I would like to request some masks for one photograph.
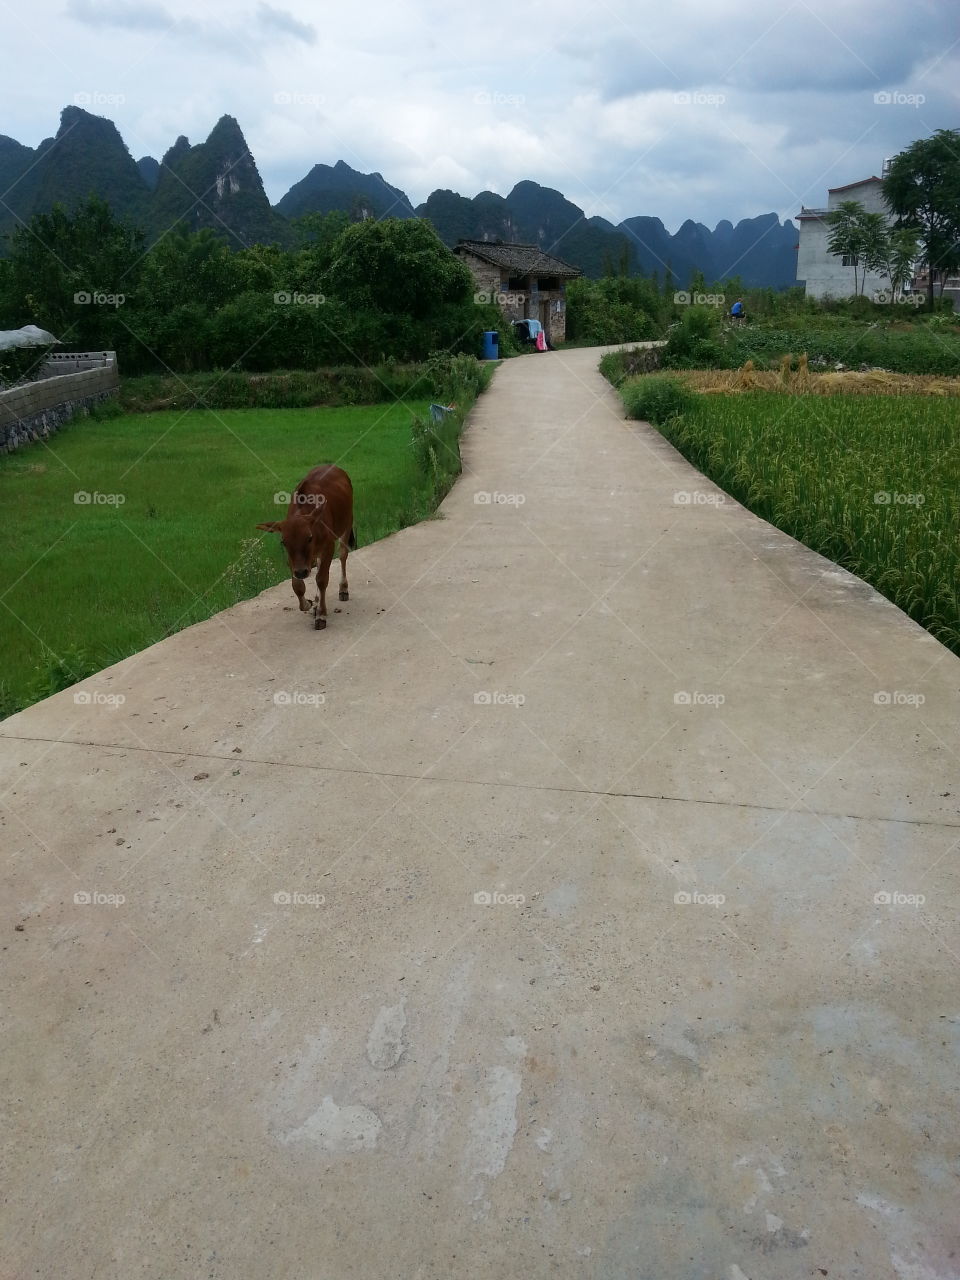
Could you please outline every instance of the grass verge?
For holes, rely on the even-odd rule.
[[[344,466],[354,482],[357,537],[361,546],[429,516],[460,470],[458,444],[460,427],[477,387],[457,394],[457,412],[435,427],[430,423],[428,401],[349,408],[157,412],[77,422],[55,437],[0,459],[0,506],[8,515],[0,524],[0,551],[8,584],[0,613],[0,643],[5,657],[0,686],[1,718],[175,632],[288,577],[277,539],[255,532],[257,522],[283,517],[287,506],[273,495],[291,491],[312,465],[328,460]]]

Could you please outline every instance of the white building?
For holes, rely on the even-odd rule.
[[[891,225],[894,220],[882,198],[882,179],[874,176],[857,182],[829,190],[827,208],[802,208],[798,218],[800,229],[797,272],[798,281],[805,284],[806,296],[821,299],[826,297],[843,298],[853,296],[855,290],[853,262],[847,257],[840,258],[829,253],[828,244],[831,229],[825,216],[846,201],[857,201],[868,211],[882,213]],[[889,291],[890,283],[887,275],[868,271],[862,292],[869,299],[877,291]]]

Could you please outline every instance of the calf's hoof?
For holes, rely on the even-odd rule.
[[[314,628],[319,631],[326,628],[327,624],[326,618],[317,615],[314,622]]]
[[[339,592],[339,597],[340,601],[349,601],[349,590],[341,588]]]

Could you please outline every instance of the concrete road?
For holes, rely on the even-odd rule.
[[[752,516],[687,465],[652,429],[625,420],[589,349],[508,361],[474,412],[465,440],[465,473],[435,519],[351,556],[352,599],[315,634],[285,584],[119,664],[2,725],[4,1183],[0,1277],[87,1280],[598,1277],[604,1280],[946,1280],[960,1276],[958,1049],[959,661],[871,589]]]

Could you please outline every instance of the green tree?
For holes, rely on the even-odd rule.
[[[826,221],[830,229],[828,248],[831,254],[849,259],[854,271],[854,296],[862,296],[867,271],[883,270],[886,262],[887,244],[887,224],[882,214],[868,211],[858,201],[843,201],[838,208],[827,215]]]
[[[889,275],[887,268],[890,246],[888,221],[881,212],[864,212],[860,222],[862,239],[861,258],[865,268],[861,285],[861,296],[864,291],[866,272],[870,271]]]
[[[291,254],[276,246],[267,246],[259,244],[235,252],[233,264],[236,288],[242,291],[274,292],[287,285],[277,282],[285,282],[289,274]]]
[[[295,220],[294,224],[300,247],[297,252],[288,258],[290,268],[289,275],[282,287],[298,292],[318,294],[325,292],[324,279],[337,253],[337,248],[340,238],[350,224],[348,216],[344,211],[335,210],[325,214],[311,212]]]
[[[116,346],[121,328],[119,312],[136,294],[145,244],[142,232],[115,218],[105,201],[93,195],[70,212],[58,203],[49,213],[35,214],[27,225],[18,228],[11,238],[11,257],[4,282],[6,322],[16,326],[34,322],[74,348],[100,348]]]
[[[145,262],[143,279],[144,289],[157,311],[162,312],[177,306],[199,304],[207,310],[214,310],[223,305],[245,287],[244,274],[245,260],[237,254],[211,229],[206,228],[196,232],[177,230],[164,237],[153,246]]]
[[[350,217],[344,210],[334,210],[324,214],[314,210],[294,219],[291,224],[297,248],[310,248],[325,247],[329,249],[340,235],[350,224]]]
[[[254,257],[236,253],[209,227],[193,233],[179,228],[158,241],[144,259],[140,288],[140,301],[134,313],[128,318],[132,348],[127,356],[128,363],[140,367],[159,364],[179,371],[209,368],[213,317],[247,287],[247,278],[258,271]]]
[[[885,271],[890,280],[893,301],[897,301],[902,297],[904,285],[911,279],[918,252],[917,232],[911,228],[894,228],[889,229],[886,239]]]
[[[931,311],[934,305],[934,271],[946,273],[957,269],[960,264],[960,131],[940,129],[927,138],[916,141],[892,160],[883,183],[884,199],[897,220],[897,226],[915,232],[919,249],[928,269],[928,306]]]
[[[446,303],[469,303],[474,290],[472,273],[445,246],[428,222],[419,219],[369,219],[352,225],[335,241],[336,252],[327,274],[332,295],[349,307],[426,318]]]

